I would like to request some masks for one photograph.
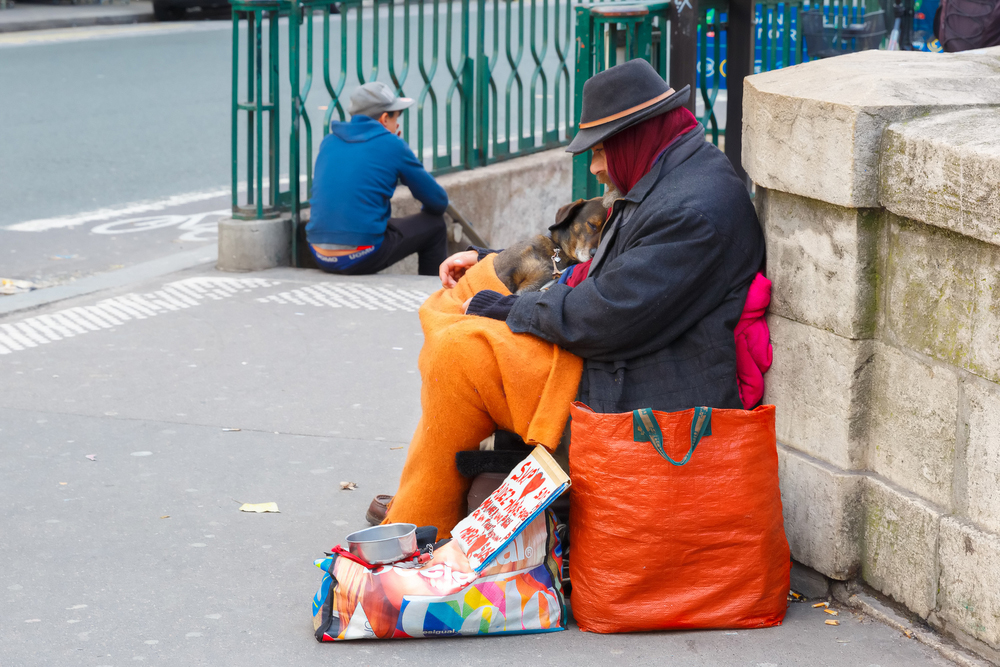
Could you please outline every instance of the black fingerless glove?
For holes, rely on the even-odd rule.
[[[518,297],[514,295],[510,295],[504,296],[497,292],[490,290],[484,290],[477,293],[472,299],[467,310],[467,314],[487,317],[501,321],[505,321],[515,301]]]

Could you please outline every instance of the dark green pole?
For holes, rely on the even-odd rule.
[[[744,182],[748,182],[746,171],[742,168],[742,120],[744,79],[752,73],[753,69],[754,4],[753,0],[730,0],[728,18],[727,41],[727,88],[728,92],[725,139],[725,152],[736,172]]]
[[[576,34],[574,96],[573,125],[569,132],[571,139],[579,126],[584,83],[593,75],[593,45],[592,22],[590,11],[587,7],[575,7],[576,21]],[[573,189],[572,196],[573,200],[596,196],[596,187],[594,195],[590,194],[590,181],[593,177],[589,172],[589,153],[585,153],[573,156]]]
[[[687,107],[694,114],[697,86],[696,76],[697,62],[697,38],[698,0],[676,0],[671,22],[670,72],[669,85],[677,91],[687,85],[691,85],[691,93]]]
[[[273,211],[278,207],[280,200],[279,194],[280,162],[280,118],[279,87],[280,79],[279,75],[280,61],[279,38],[279,10],[275,8],[268,13],[269,19],[269,45],[268,49],[269,65],[268,85],[269,91],[269,165],[270,169],[269,180],[270,205]]]
[[[474,147],[476,133],[475,128],[476,95],[475,76],[475,59],[470,56],[470,0],[461,0],[461,54],[460,59],[461,75],[461,158],[462,166],[467,169],[476,166]]]
[[[233,7],[232,12],[233,48],[232,69],[231,131],[231,185],[232,191],[231,204],[233,212],[236,212],[238,205],[238,123],[239,101],[239,11]]]
[[[475,74],[476,78],[475,93],[476,100],[475,111],[475,143],[472,166],[483,166],[487,164],[488,146],[489,114],[488,104],[490,71],[486,53],[485,36],[486,0],[477,0]]]
[[[300,186],[299,182],[300,162],[300,134],[299,130],[301,110],[300,87],[300,27],[302,10],[298,0],[291,0],[288,19],[289,39],[289,57],[290,107],[289,168],[289,197],[291,225],[291,265],[297,267],[297,235],[300,211]]]

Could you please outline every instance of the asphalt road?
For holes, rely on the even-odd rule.
[[[30,280],[41,286],[64,283],[85,275],[112,270],[215,241],[214,225],[231,203],[231,91],[232,27],[228,19],[19,33],[0,36],[0,146],[0,277]],[[447,48],[457,57],[458,20],[448,34],[443,9],[440,18],[439,60],[435,69],[426,61],[437,95],[438,145],[447,153],[446,114],[450,80],[445,54]],[[313,159],[323,138],[323,116],[331,101],[323,81],[322,18],[314,19],[316,46],[315,77],[305,105],[313,124]],[[356,17],[353,12],[346,22],[349,60],[342,98],[358,85],[360,73],[369,78],[375,69],[369,54],[356,66]],[[532,104],[540,123],[544,96],[540,78],[532,94],[533,56],[526,46],[519,67],[527,118]],[[403,86],[405,94],[418,98],[423,84],[416,57],[419,7],[411,7],[408,17],[411,26],[410,63]],[[379,80],[389,81],[387,8],[383,5],[379,22],[380,55]],[[288,81],[281,80],[282,166],[287,189]],[[539,56],[549,74],[547,92],[551,96],[557,56],[552,42]],[[511,70],[502,47],[493,72],[502,94]],[[434,118],[429,97],[424,118],[426,150],[430,148]],[[450,144],[457,145],[459,92],[451,93],[455,131]],[[287,20],[280,20],[280,53],[287,62]],[[339,76],[339,48],[334,49],[330,84],[336,88]],[[341,16],[331,18],[332,42],[339,45]],[[398,43],[407,17],[402,7],[396,7]],[[396,75],[403,78],[402,44],[396,43]],[[361,19],[369,40],[374,16],[367,8]],[[414,145],[417,137],[417,115],[414,110],[408,122]],[[505,127],[507,110],[503,103],[497,110],[500,126]],[[487,15],[486,33],[492,35],[493,13]],[[428,26],[434,22],[430,5],[424,9]],[[531,30],[530,12],[525,12],[526,29]],[[428,56],[433,40],[426,30]]]
[[[951,664],[929,648],[878,622],[841,608],[837,627],[824,624],[831,617],[807,604],[792,604],[782,626],[769,629],[600,635],[578,631],[523,636],[318,644],[312,636],[311,601],[323,577],[312,561],[360,527],[372,494],[394,492],[419,413],[418,354],[423,341],[415,307],[440,284],[433,278],[415,276],[329,277],[314,271],[284,269],[235,277],[202,268],[0,319],[0,561],[0,665],[18,667],[160,665],[411,665],[415,666],[525,664],[556,666],[647,665],[771,667],[909,667]],[[240,502],[277,502],[279,514],[241,514]],[[341,480],[358,483],[357,491],[341,491]],[[608,558],[627,557],[607,544]]]
[[[0,277],[32,280],[43,285],[66,282],[84,275],[111,270],[215,241],[215,232],[201,221],[178,220],[168,228],[137,219],[165,210],[163,201],[172,196],[216,190],[211,206],[187,206],[186,212],[220,211],[226,209],[229,115],[229,24],[224,22],[191,22],[178,24],[105,27],[0,35],[0,90],[4,90],[0,115]],[[122,233],[128,227],[144,231]],[[109,228],[111,221],[126,222]],[[188,221],[188,229],[177,229]]]

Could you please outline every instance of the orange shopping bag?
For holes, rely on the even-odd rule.
[[[700,628],[754,628],[780,624],[786,612],[791,555],[783,528],[773,406],[762,406],[752,411],[702,408],[667,414],[646,409],[620,414],[598,414],[579,402],[571,407],[570,475],[572,480],[570,569],[573,615],[581,629],[597,633]]]

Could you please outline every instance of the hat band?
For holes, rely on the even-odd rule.
[[[585,122],[581,122],[578,127],[580,129],[587,129],[605,124],[619,119],[649,107],[667,98],[676,92],[671,88],[662,94],[652,99],[633,107],[609,116],[593,121]]]

